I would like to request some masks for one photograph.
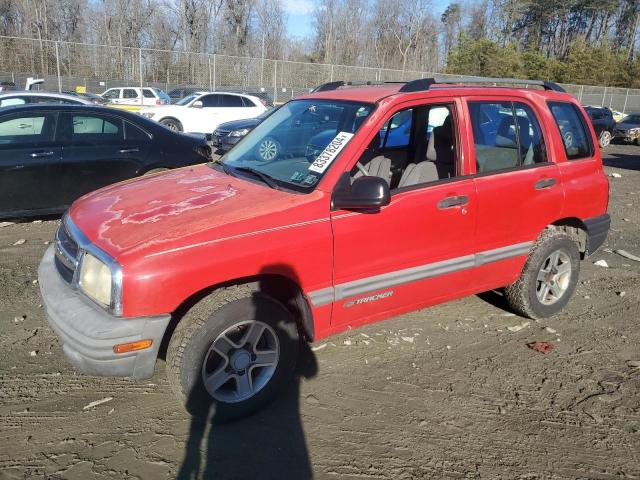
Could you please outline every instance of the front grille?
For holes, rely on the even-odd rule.
[[[71,283],[78,263],[77,259],[79,251],[78,244],[69,233],[64,222],[57,229],[55,237],[55,264],[57,269],[61,276],[67,283]]]

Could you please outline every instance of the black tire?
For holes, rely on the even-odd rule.
[[[143,175],[149,175],[157,173],[164,172],[170,170],[167,168],[153,168],[155,169],[151,169],[145,172]]]
[[[272,137],[267,137],[260,141],[260,142],[256,148],[256,152],[258,156],[263,162],[267,162],[271,161],[276,160],[281,153],[281,145],[277,140]]]
[[[576,242],[568,235],[561,231],[553,229],[546,229],[540,236],[533,247],[526,262],[520,277],[516,282],[505,288],[505,298],[512,309],[520,315],[534,319],[546,318],[554,315],[564,308],[574,293],[578,280],[580,269],[580,254]],[[539,281],[539,275],[553,277],[553,272],[549,273],[544,272],[548,267],[551,256],[554,252],[560,252],[560,256],[566,259],[565,263],[569,264],[569,276],[554,280],[550,278],[545,282]],[[562,293],[556,297],[549,289],[545,295],[543,283],[555,283],[554,288],[560,288],[561,281],[564,288]],[[545,299],[549,298],[552,303],[546,304],[539,299],[539,294],[543,295]]]
[[[161,120],[160,120],[159,124],[160,123],[168,128],[173,131],[177,132],[181,132],[183,131],[183,127],[181,123],[181,122],[176,119],[172,118],[166,118]]]
[[[170,385],[179,400],[193,416],[216,423],[222,423],[250,415],[261,408],[274,398],[279,391],[289,384],[294,371],[298,354],[299,338],[295,320],[287,308],[275,299],[259,292],[250,285],[241,285],[215,291],[191,308],[178,324],[169,343],[167,353],[167,374]],[[279,353],[275,369],[268,380],[249,398],[233,402],[221,401],[208,392],[203,379],[203,373],[208,368],[212,355],[217,355],[213,347],[214,342],[225,336],[225,332],[232,331],[237,324],[245,320],[261,322],[271,328],[263,330],[270,335],[276,334]],[[234,374],[232,380],[215,391],[228,394],[224,387],[233,390],[233,385],[239,386],[241,374]],[[233,353],[229,350],[227,357],[225,372],[232,370]],[[261,375],[261,367],[249,366],[244,374],[251,377],[253,368]]]

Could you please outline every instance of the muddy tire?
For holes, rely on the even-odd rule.
[[[552,316],[564,308],[574,292],[577,284],[580,268],[580,255],[576,242],[567,234],[558,230],[546,229],[540,236],[533,247],[526,262],[520,277],[516,282],[505,288],[505,298],[512,309],[520,315],[534,319],[545,318]]]
[[[160,122],[158,122],[171,130],[175,132],[181,132],[183,131],[183,127],[180,121],[177,120],[173,118],[167,118],[160,120]]]
[[[276,300],[257,291],[249,285],[231,287],[215,291],[192,307],[178,324],[169,343],[167,354],[167,374],[170,385],[179,400],[193,416],[216,423],[223,423],[254,413],[270,401],[289,383],[294,371],[298,353],[299,339],[295,320],[286,307]]]

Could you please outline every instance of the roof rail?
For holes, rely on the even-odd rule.
[[[507,78],[475,77],[467,77],[458,79],[434,78],[424,78],[406,82],[380,82],[374,81],[354,82],[334,81],[325,83],[311,90],[311,93],[335,90],[343,86],[372,85],[379,85],[397,83],[404,84],[398,91],[405,93],[429,90],[433,85],[450,84],[491,84],[495,85],[502,84],[506,84],[538,86],[542,87],[546,90],[561,92],[566,92],[561,86],[553,82],[538,80]]]
[[[399,90],[401,92],[412,92],[428,90],[432,85],[445,84],[464,84],[468,83],[485,84],[510,84],[538,86],[542,87],[546,90],[565,92],[563,88],[556,83],[547,81],[509,78],[473,77],[466,77],[459,79],[429,78],[419,79],[405,83]]]
[[[334,90],[344,86],[370,86],[390,84],[404,84],[407,82],[401,81],[346,81],[331,81],[323,84],[311,90],[310,94],[311,93]]]

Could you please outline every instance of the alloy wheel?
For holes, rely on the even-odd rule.
[[[274,373],[278,364],[280,353],[280,347],[278,337],[272,328],[265,323],[254,320],[241,322],[227,329],[214,340],[204,358],[202,369],[202,379],[206,390],[214,399],[227,403],[235,403],[247,400],[252,397],[268,384]]]
[[[545,305],[551,305],[558,301],[565,293],[569,285],[572,271],[570,256],[562,250],[556,250],[549,255],[542,264],[537,276],[536,289],[536,294],[539,301]]]

